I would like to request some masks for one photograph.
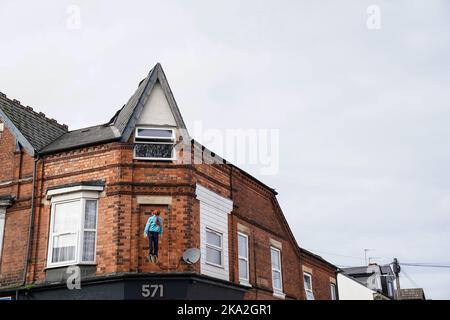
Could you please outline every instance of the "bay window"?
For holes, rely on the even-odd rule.
[[[98,201],[99,193],[92,190],[100,187],[78,187],[81,189],[90,189],[92,191],[70,192],[66,194],[56,195],[59,191],[51,191],[51,215],[49,239],[48,261],[46,266],[51,267],[65,266],[76,264],[95,264],[96,258],[97,222]],[[68,191],[73,191],[73,188],[68,188]]]

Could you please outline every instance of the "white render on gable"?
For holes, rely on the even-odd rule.
[[[200,202],[200,242],[201,258],[200,273],[209,276],[229,281],[229,263],[228,240],[228,216],[231,212],[233,207],[233,203],[230,199],[223,197],[216,193],[198,184],[196,186],[196,192],[197,198]],[[206,262],[206,229],[208,228],[222,234],[222,246],[223,250],[222,259],[222,266],[211,265]]]
[[[376,291],[370,289],[365,286],[357,281],[339,272],[337,276],[338,288],[338,292],[339,300],[374,300],[374,296],[376,293]]]
[[[150,126],[154,125],[159,126],[165,126],[176,127],[177,125],[168,101],[165,95],[161,85],[158,80],[154,86],[146,103],[137,122],[137,125],[146,126]]]

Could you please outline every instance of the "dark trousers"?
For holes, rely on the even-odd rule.
[[[149,245],[149,254],[151,255],[158,256],[158,246],[159,232],[155,232],[151,231],[148,233]]]

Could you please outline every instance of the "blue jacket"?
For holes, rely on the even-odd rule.
[[[147,234],[150,232],[159,232],[159,233],[162,237],[163,233],[163,218],[159,216],[153,215],[149,217],[144,230],[144,233]],[[158,217],[160,225],[159,227],[156,222]]]

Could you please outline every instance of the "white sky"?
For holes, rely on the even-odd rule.
[[[206,128],[248,128],[280,129],[280,170],[278,175],[261,176],[255,167],[244,168],[280,192],[279,201],[300,245],[318,253],[337,265],[359,265],[364,263],[364,248],[374,249],[367,254],[379,263],[389,263],[394,256],[402,262],[450,263],[450,150],[446,144],[450,135],[450,3],[446,1],[363,1],[126,1],[121,5],[107,1],[44,1],[28,2],[0,0],[0,91],[68,125],[72,129],[106,122],[126,101],[156,62],[161,62],[188,127],[201,120]],[[434,299],[450,298],[450,269],[404,267],[406,273]],[[381,8],[381,30],[369,30],[366,25],[368,6],[373,4]],[[81,11],[80,29],[71,30],[67,26],[69,5],[78,5]],[[404,287],[414,286],[404,276],[401,281]]]

